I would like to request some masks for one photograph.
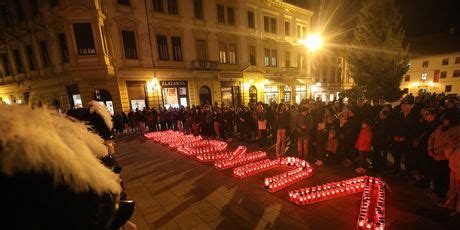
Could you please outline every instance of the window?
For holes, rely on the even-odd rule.
[[[70,60],[68,49],[67,42],[66,38],[64,33],[59,33],[58,35],[59,43],[61,50],[62,60],[64,63],[68,63]]]
[[[270,18],[270,29],[271,31],[269,32],[273,33],[277,33],[277,20],[274,18]]]
[[[270,32],[270,27],[269,22],[270,24],[270,18],[268,16],[264,16],[264,32],[268,32],[266,33]]]
[[[455,64],[460,64],[460,57],[456,57],[455,62]]]
[[[221,23],[225,23],[225,10],[223,5],[217,5],[217,10],[218,22]]]
[[[155,11],[160,12],[164,12],[163,0],[153,0],[154,10]]]
[[[256,47],[254,46],[249,46],[249,64],[252,65],[256,65]]]
[[[446,85],[445,88],[445,92],[451,92],[452,90],[452,85]]]
[[[264,52],[264,66],[268,67],[269,65],[270,67],[270,49],[265,49]]]
[[[36,62],[35,58],[33,54],[33,50],[31,45],[27,45],[26,48],[26,52],[29,65],[31,71],[32,70],[36,70],[38,66]]]
[[[446,71],[442,71],[440,74],[440,78],[443,79],[441,78],[446,78],[447,76],[447,72]]]
[[[235,21],[234,8],[230,7],[227,7],[227,23],[230,25],[235,25]]]
[[[19,73],[23,73],[25,71],[24,66],[20,57],[19,51],[18,49],[14,49],[13,51],[14,61],[16,62],[17,68],[17,72]]]
[[[307,35],[307,31],[305,30],[308,29],[304,26],[303,28],[302,26],[302,38],[305,39],[306,39]]]
[[[404,81],[407,81],[405,82],[410,81],[410,75],[405,75],[404,77]]]
[[[427,73],[422,73],[421,77],[421,81],[426,81],[427,79]]]
[[[124,49],[125,58],[130,59],[136,59],[138,58],[137,53],[136,45],[135,32],[133,31],[122,30],[123,47]]]
[[[284,26],[285,32],[285,36],[290,36],[290,23],[289,21],[285,21]]]
[[[299,25],[297,25],[297,38],[300,39],[302,38],[301,31],[301,26]]]
[[[4,76],[10,76],[12,72],[11,67],[9,64],[7,55],[6,53],[2,53],[1,56],[1,60],[2,64],[1,62],[3,68],[3,72]]]
[[[236,58],[236,54],[237,50],[236,44],[229,44],[228,51],[228,58],[229,64],[237,64]]]
[[[448,65],[449,61],[449,59],[448,58],[444,58],[443,60],[442,58],[442,65]]]
[[[271,65],[272,67],[276,67],[277,65],[277,50],[271,50]]]
[[[194,8],[195,18],[197,19],[201,19],[205,18],[203,16],[203,9],[202,0],[194,0]]]
[[[423,61],[422,66],[422,67],[426,68],[424,67],[428,67],[429,63],[429,61]]]
[[[248,22],[248,28],[256,29],[255,28],[255,17],[254,12],[249,11],[247,12]]]
[[[75,23],[77,24],[73,24],[74,29],[74,33],[76,41],[78,53],[78,55],[95,55],[96,53],[91,24],[92,23]]]
[[[159,59],[162,60],[169,60],[169,55],[168,51],[167,38],[165,35],[157,35],[157,43],[159,55]]]
[[[460,77],[460,70],[454,70],[453,75],[453,77]]]
[[[182,53],[181,42],[181,38],[179,37],[171,37],[172,48],[173,52],[173,60],[176,61],[183,61]]]
[[[130,0],[117,0],[117,3],[121,5],[124,5],[129,6],[130,4]]]
[[[46,41],[44,40],[42,41],[40,41],[40,48],[42,55],[43,59],[43,63],[45,67],[47,67],[51,66],[51,63],[48,50]]]
[[[168,13],[170,14],[177,15],[178,13],[178,7],[177,0],[169,0],[167,1],[168,5]]]
[[[204,40],[196,40],[197,58],[199,60],[207,60],[207,48],[206,41]]]
[[[227,45],[224,43],[219,43],[219,59],[220,63],[224,64],[227,63]]]
[[[285,54],[285,67],[290,67],[291,63],[290,62],[290,52],[286,51]]]

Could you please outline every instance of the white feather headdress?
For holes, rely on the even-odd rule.
[[[106,125],[109,129],[112,129],[113,127],[112,118],[110,112],[106,106],[101,104],[94,100],[93,100],[88,103],[89,110],[92,115],[95,112],[100,115],[103,119]]]
[[[99,194],[109,192],[118,194],[121,190],[118,176],[109,169],[102,165],[97,156],[107,155],[107,149],[99,136],[88,131],[86,126],[80,123],[73,122],[63,116],[45,109],[32,109],[26,106],[16,105],[11,106],[5,105],[0,105],[0,141],[3,149],[0,155],[0,171],[5,174],[10,175],[21,172],[46,172],[53,176],[56,184],[67,185],[76,192],[82,192],[92,190]]]

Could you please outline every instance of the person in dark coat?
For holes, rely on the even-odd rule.
[[[390,133],[390,128],[389,112],[385,110],[381,110],[379,113],[378,118],[372,127],[373,135],[372,144],[374,149],[373,153],[372,162],[372,167],[377,171],[384,169],[386,164],[389,147],[392,139]]]
[[[434,108],[427,108],[423,109],[422,116],[423,114],[424,121],[421,125],[420,131],[417,136],[414,140],[412,144],[416,150],[414,154],[418,155],[417,156],[416,163],[416,170],[420,173],[419,178],[416,184],[417,187],[426,188],[429,186],[430,181],[432,177],[432,173],[433,159],[429,156],[428,151],[428,141],[430,136],[439,125],[439,120],[437,119],[438,113],[438,109]]]
[[[345,110],[339,115],[339,146],[341,146],[341,152],[343,159],[344,157],[343,165],[348,166],[352,164],[352,161],[356,153],[354,146],[358,138],[361,127],[361,122],[355,117],[353,112]]]
[[[405,163],[406,169],[405,173],[408,174],[415,169],[412,143],[417,134],[420,124],[418,117],[415,113],[411,111],[412,105],[409,101],[403,101],[401,105],[401,112],[396,115],[393,120],[392,129],[391,128],[392,133],[393,145],[392,144],[394,159],[393,174],[396,174],[400,173],[401,167],[401,161],[404,156],[406,158]]]

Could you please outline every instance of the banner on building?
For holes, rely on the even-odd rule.
[[[439,82],[439,76],[440,70],[438,69],[434,71],[433,83],[434,82]]]

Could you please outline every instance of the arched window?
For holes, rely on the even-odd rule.
[[[205,104],[212,105],[212,101],[211,92],[210,88],[207,86],[201,86],[199,90],[200,104],[203,105]]]

